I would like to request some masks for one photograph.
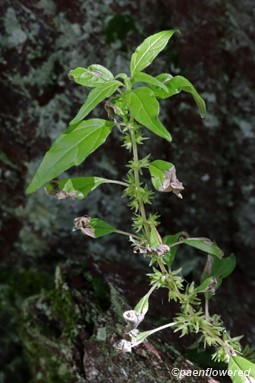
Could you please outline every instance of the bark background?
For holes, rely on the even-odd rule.
[[[202,94],[207,103],[208,114],[206,120],[201,120],[192,99],[184,94],[162,103],[161,114],[174,139],[170,146],[153,136],[144,149],[144,154],[151,152],[154,160],[160,158],[173,162],[177,168],[178,176],[186,188],[183,202],[166,195],[160,196],[154,208],[162,213],[161,234],[166,234],[184,230],[195,236],[206,236],[217,242],[227,253],[236,253],[241,281],[254,280],[254,246],[255,207],[253,171],[255,163],[254,98],[254,3],[249,0],[221,0],[180,2],[176,0],[106,1],[2,0],[0,4],[1,83],[1,138],[0,142],[1,224],[1,320],[3,327],[3,347],[0,352],[0,357],[5,368],[0,375],[0,381],[22,381],[29,374],[21,350],[21,344],[17,326],[20,322],[19,313],[24,298],[51,287],[56,264],[79,255],[82,259],[93,253],[95,260],[106,258],[113,262],[125,262],[131,255],[126,242],[114,236],[95,242],[71,233],[73,218],[81,214],[97,215],[122,228],[128,228],[130,220],[119,189],[105,186],[98,189],[82,202],[56,201],[40,191],[29,197],[25,196],[24,191],[43,155],[57,135],[64,130],[88,92],[68,80],[67,74],[71,68],[99,63],[116,73],[127,70],[131,53],[145,37],[162,29],[179,28],[182,34],[174,38],[169,46],[151,67],[149,73],[169,72],[186,76]],[[128,155],[121,150],[117,134],[113,134],[104,147],[100,149],[79,168],[74,168],[67,174],[80,174],[117,178],[124,174]],[[179,255],[187,277],[200,267],[201,257],[187,253]],[[99,109],[94,115],[104,115],[103,108]],[[135,264],[143,265],[143,260],[131,260]]]

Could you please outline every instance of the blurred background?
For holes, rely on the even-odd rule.
[[[23,354],[19,328],[21,307],[25,298],[52,287],[55,267],[58,263],[79,256],[85,259],[90,254],[96,259],[107,258],[113,262],[123,262],[131,256],[128,242],[114,235],[96,242],[72,232],[73,218],[84,214],[98,216],[123,229],[130,230],[130,220],[119,187],[108,185],[99,188],[83,201],[58,201],[41,190],[28,197],[24,191],[51,142],[66,128],[88,93],[87,89],[73,83],[67,76],[70,69],[95,63],[103,65],[115,74],[128,71],[130,56],[138,44],[149,35],[165,29],[179,28],[182,34],[174,36],[168,46],[148,69],[148,73],[155,74],[167,72],[173,75],[182,74],[192,82],[206,101],[208,113],[205,119],[201,120],[191,96],[183,94],[161,102],[161,118],[173,137],[171,145],[156,137],[151,137],[142,148],[143,155],[150,153],[152,159],[163,159],[175,163],[178,176],[185,186],[184,199],[180,200],[169,194],[159,195],[153,209],[162,213],[160,234],[165,235],[184,230],[193,236],[204,236],[216,241],[227,255],[233,252],[237,258],[238,283],[248,283],[244,294],[251,294],[255,276],[255,246],[254,237],[255,215],[254,172],[255,161],[254,94],[255,81],[254,62],[255,53],[254,36],[254,2],[250,0],[195,0],[189,1],[167,0],[120,1],[70,0],[0,0],[0,17],[1,74],[0,83],[1,101],[0,180],[1,184],[0,291],[1,307],[0,311],[1,333],[0,361],[1,367],[0,382],[27,382],[30,376]],[[122,147],[116,130],[108,140],[83,166],[69,170],[68,175],[92,175],[119,179],[124,176],[129,155]],[[199,257],[183,254],[181,261],[184,265],[186,276],[199,266]],[[103,107],[98,107],[93,116],[107,117]]]

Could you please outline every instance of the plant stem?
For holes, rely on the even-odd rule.
[[[185,244],[184,240],[185,242],[186,239],[189,240],[193,240],[197,238],[187,238],[184,239],[179,241],[171,244],[171,245],[168,246],[171,248],[181,244]]]
[[[114,184],[118,184],[126,187],[129,185],[126,183],[121,181],[115,180],[108,180],[107,179],[108,183]]]
[[[209,300],[207,296],[205,296],[205,312],[206,318],[209,318],[210,317],[209,312]]]
[[[138,192],[138,196],[139,210],[144,223],[143,226],[147,239],[148,243],[150,239],[150,234],[146,215],[145,210],[144,204],[139,194],[140,183],[140,179],[139,170],[135,168],[134,169],[134,173],[135,185]],[[134,132],[134,131],[131,126],[130,128],[130,132],[132,144],[133,155],[133,159],[135,163],[139,162],[138,154],[138,150]],[[163,263],[159,258],[158,260],[158,264],[160,268],[162,273],[167,274],[167,271]]]
[[[121,234],[127,236],[135,238],[140,239],[140,237],[132,233],[120,230],[115,230],[115,233]]]
[[[162,273],[164,274],[168,274],[167,270],[166,270],[165,266],[159,258],[158,257],[157,261]]]
[[[149,332],[149,335],[147,336],[149,336],[154,333],[162,330],[166,328],[171,327],[177,324],[175,323],[177,322],[173,322],[166,324],[152,330],[147,331],[145,332]],[[143,333],[138,334],[140,335]]]
[[[146,295],[150,296],[153,291],[154,291],[157,286],[155,285],[153,285]]]
[[[134,171],[135,186],[138,193],[137,192],[138,196],[137,198],[138,200],[140,213],[142,218],[143,218],[144,223],[143,225],[146,236],[148,241],[149,241],[150,235],[148,227],[147,221],[144,204],[139,193],[140,183],[140,181],[139,170],[135,168]],[[133,158],[134,162],[137,164],[139,161],[138,154],[138,150],[134,132],[132,128],[132,127],[129,128],[132,142]]]
[[[183,240],[181,241],[180,241],[173,243],[170,245],[168,246],[171,248],[181,244],[183,244],[184,240]]]

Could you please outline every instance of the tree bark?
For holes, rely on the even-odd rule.
[[[112,346],[115,342],[121,339],[125,325],[122,314],[131,307],[126,302],[132,302],[141,297],[141,291],[146,292],[146,287],[143,282],[135,282],[136,270],[130,265],[129,271],[118,263],[101,262],[96,265],[91,261],[86,263],[74,262],[70,261],[56,268],[55,288],[48,293],[30,297],[25,301],[24,308],[22,330],[22,337],[34,381],[38,382],[57,383],[113,382],[154,383],[179,382],[179,379],[171,373],[178,370],[192,371],[197,368],[176,350],[169,337],[172,330],[167,330],[163,333],[155,335],[150,339],[137,347],[130,353],[120,353]],[[207,382],[209,378],[187,376],[182,378],[182,382]],[[156,322],[152,317],[146,317],[142,329],[154,328]],[[152,312],[156,301],[154,297],[151,307]],[[165,305],[170,309],[166,301]]]

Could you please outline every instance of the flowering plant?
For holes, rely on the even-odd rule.
[[[161,237],[158,230],[160,216],[154,212],[148,213],[146,207],[152,203],[155,194],[141,178],[146,171],[150,176],[152,185],[157,192],[167,192],[181,198],[184,190],[183,184],[178,180],[175,166],[171,163],[159,159],[151,161],[149,155],[144,158],[139,157],[139,146],[144,142],[146,129],[170,143],[173,137],[159,119],[159,100],[173,97],[181,92],[191,93],[201,117],[205,117],[206,110],[204,101],[189,80],[182,76],[173,76],[167,72],[154,77],[144,71],[164,48],[177,30],[166,30],[148,37],[140,44],[132,55],[130,65],[130,75],[120,73],[115,76],[106,68],[97,64],[91,65],[87,68],[79,67],[70,71],[69,76],[75,83],[92,88],[87,98],[65,132],[58,137],[44,157],[32,181],[27,189],[27,193],[32,193],[44,185],[48,194],[54,195],[59,199],[69,198],[80,201],[101,184],[106,183],[118,184],[124,188],[123,194],[128,200],[128,206],[132,213],[133,224],[131,232],[118,229],[101,219],[86,216],[75,218],[74,223],[75,230],[79,230],[85,235],[95,238],[114,233],[127,236],[134,251],[142,254],[148,259],[152,269],[148,276],[151,287],[146,295],[141,299],[133,310],[126,311],[123,315],[126,324],[121,341],[114,345],[120,352],[129,352],[154,333],[170,327],[181,336],[191,333],[198,333],[198,343],[214,349],[213,359],[228,363],[229,370],[242,371],[251,368],[251,378],[233,374],[233,382],[240,383],[255,378],[255,365],[243,357],[249,354],[248,347],[243,351],[239,341],[241,337],[232,338],[224,326],[220,317],[209,312],[209,302],[222,282],[235,268],[235,256],[223,257],[223,253],[217,245],[207,238],[192,238],[186,233],[182,232]],[[123,139],[123,146],[133,155],[128,164],[128,171],[123,180],[111,180],[95,176],[57,179],[64,171],[80,164],[100,146],[104,143],[115,126]],[[180,303],[180,311],[166,325],[142,333],[138,328],[145,317],[149,307],[150,295],[160,288],[167,289],[169,299]],[[205,267],[199,284],[185,282],[181,269],[174,269],[174,260],[179,246],[189,246],[203,252],[206,256]],[[104,100],[108,119],[86,118],[91,111]]]

